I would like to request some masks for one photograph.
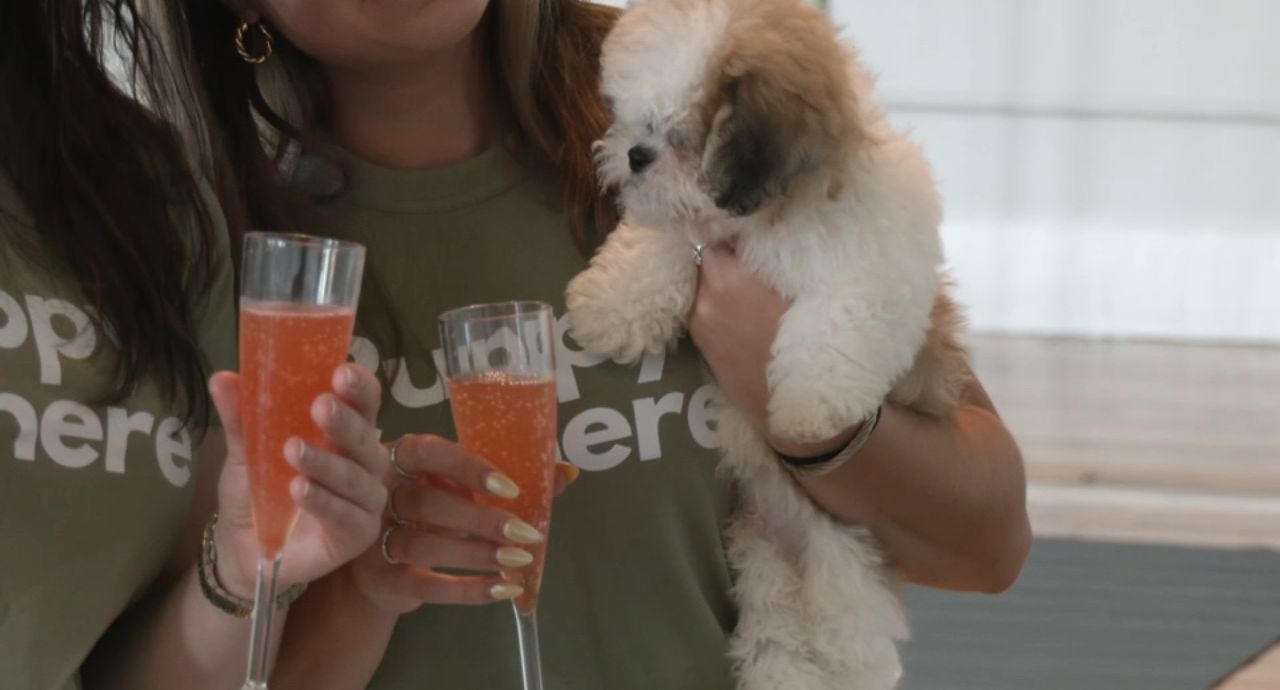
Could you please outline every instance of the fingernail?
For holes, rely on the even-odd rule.
[[[490,590],[490,595],[495,600],[507,600],[514,599],[523,594],[524,590],[521,586],[510,584],[496,584]]]
[[[311,412],[312,420],[318,425],[323,426],[328,422],[332,420],[337,413],[337,403],[336,398],[331,395],[326,394],[317,398],[313,405]]]
[[[580,468],[576,465],[572,463],[562,461],[558,461],[557,464],[558,468],[563,472],[569,485],[570,485],[577,481],[580,475]]]
[[[503,533],[505,537],[513,542],[520,544],[534,544],[542,542],[545,537],[534,527],[526,522],[517,518],[510,518],[503,527]]]
[[[519,496],[520,490],[513,480],[505,475],[498,472],[492,472],[485,479],[485,487],[492,494],[499,497],[509,499],[513,499]]]
[[[519,547],[504,546],[497,549],[496,560],[503,566],[509,568],[520,568],[530,565],[534,559],[533,555],[529,552]]]
[[[302,439],[295,437],[291,437],[286,443],[284,450],[284,460],[292,467],[297,468],[301,463],[306,452],[306,446]]]
[[[344,387],[349,390],[356,386],[358,379],[356,372],[351,366],[344,366],[342,372]]]
[[[295,502],[301,502],[306,495],[308,488],[308,483],[306,479],[300,476],[294,478],[289,485],[289,491]]]

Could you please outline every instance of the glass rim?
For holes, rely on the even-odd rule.
[[[488,309],[502,310],[502,313],[479,316],[474,321],[495,320],[507,318],[524,314],[533,314],[545,311],[551,316],[554,323],[554,309],[549,303],[537,300],[512,300],[487,303],[477,303],[454,308],[441,313],[437,318],[438,323],[443,324],[457,322],[468,312],[481,312]]]
[[[295,232],[248,231],[243,236],[246,243],[251,239],[269,242],[278,242],[298,247],[332,248],[342,250],[352,250],[365,251],[365,246],[356,242]]]

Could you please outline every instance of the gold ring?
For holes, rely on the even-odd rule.
[[[385,561],[389,564],[394,566],[402,563],[390,555],[389,548],[389,539],[393,531],[404,526],[401,524],[393,524],[384,531],[381,540],[381,553]]]
[[[398,451],[402,442],[409,436],[406,434],[395,441],[391,446],[389,456],[390,465],[394,468],[397,473],[406,478],[412,479],[417,476],[408,472],[402,468],[398,462]]]

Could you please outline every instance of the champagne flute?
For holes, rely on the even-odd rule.
[[[461,445],[491,462],[520,486],[520,496],[511,500],[477,495],[477,501],[508,510],[549,536],[556,456],[557,408],[554,356],[554,320],[551,307],[540,302],[509,302],[472,306],[445,312],[440,318],[441,343],[445,354],[445,372],[455,425]],[[525,590],[513,603],[520,646],[524,690],[542,690],[542,680],[535,609],[546,555],[546,541],[527,547],[535,558],[531,566],[505,571],[504,577]]]
[[[283,549],[299,513],[288,488],[297,473],[284,461],[284,446],[295,435],[312,445],[325,445],[325,435],[312,420],[309,412],[316,398],[330,389],[333,372],[345,359],[351,342],[366,249],[357,244],[297,234],[251,233],[245,235],[240,310],[241,413],[255,529],[260,546],[247,673],[243,690],[267,690],[276,584]]]

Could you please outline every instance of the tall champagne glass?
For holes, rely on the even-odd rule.
[[[491,462],[520,486],[520,496],[510,500],[478,495],[479,502],[505,509],[549,536],[556,456],[556,398],[554,351],[554,320],[550,306],[536,302],[511,302],[472,306],[447,312],[440,317],[441,343],[445,353],[446,377],[452,412],[461,445]],[[523,587],[524,593],[513,601],[525,690],[542,690],[542,682],[536,616],[536,607],[546,553],[546,542],[528,547],[534,557],[532,565],[503,573],[508,580]]]
[[[333,370],[345,360],[352,334],[366,250],[357,244],[304,235],[249,233],[245,236],[240,312],[241,413],[254,523],[260,549],[247,674],[243,690],[268,690],[272,621],[282,551],[299,513],[288,487],[297,473],[284,461],[284,448],[288,439],[296,435],[312,445],[324,446],[326,437],[311,419],[310,410],[316,398],[330,389]]]

